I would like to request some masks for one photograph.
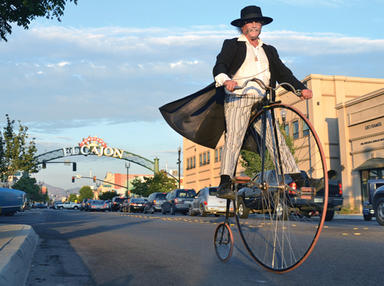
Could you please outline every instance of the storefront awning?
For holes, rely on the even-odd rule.
[[[373,158],[366,161],[358,167],[353,170],[357,171],[371,169],[384,168],[384,158]]]

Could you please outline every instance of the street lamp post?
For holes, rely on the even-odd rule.
[[[180,176],[181,162],[180,157],[181,153],[181,149],[182,148],[178,147],[178,162],[177,160],[178,168],[178,186],[180,190],[181,185],[180,182]]]
[[[130,163],[128,162],[129,163],[125,163],[125,166],[127,170],[127,177],[126,181],[127,185],[127,197],[130,197],[129,184],[129,173]]]
[[[284,131],[285,131],[286,119],[287,113],[285,109],[282,109],[281,112],[281,116],[282,118]],[[289,135],[288,133],[287,136]]]

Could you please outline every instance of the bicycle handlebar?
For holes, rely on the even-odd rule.
[[[257,83],[263,90],[268,91],[266,90],[274,91],[278,89],[279,87],[283,87],[284,85],[290,87],[293,93],[298,96],[301,96],[301,91],[300,89],[296,89],[290,84],[286,82],[281,83],[276,86],[275,88],[265,85],[265,83],[261,80],[257,78],[253,78],[246,80],[242,86],[235,86],[234,90],[244,89],[247,85],[249,82],[253,81]],[[238,95],[234,93],[229,91],[225,86],[224,88],[225,92],[230,95]]]

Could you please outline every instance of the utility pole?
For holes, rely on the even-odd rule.
[[[127,186],[127,197],[130,197],[129,184],[129,174],[130,162],[127,163],[126,161],[125,166],[127,170],[127,176],[126,180]]]
[[[178,184],[179,190],[181,186],[180,181],[180,172],[181,166],[180,168],[181,164],[180,156],[181,154],[181,147],[178,147],[178,162],[177,160],[178,168]]]

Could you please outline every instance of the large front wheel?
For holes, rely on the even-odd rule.
[[[294,269],[304,262],[313,249],[318,239],[324,223],[328,198],[328,182],[327,171],[324,153],[318,137],[312,125],[305,116],[294,108],[281,104],[273,104],[258,112],[250,121],[243,147],[240,160],[247,165],[246,174],[253,179],[246,187],[242,186],[238,191],[238,201],[242,201],[249,212],[248,219],[238,212],[236,219],[239,231],[246,248],[253,258],[265,268],[275,272],[286,272]]]

